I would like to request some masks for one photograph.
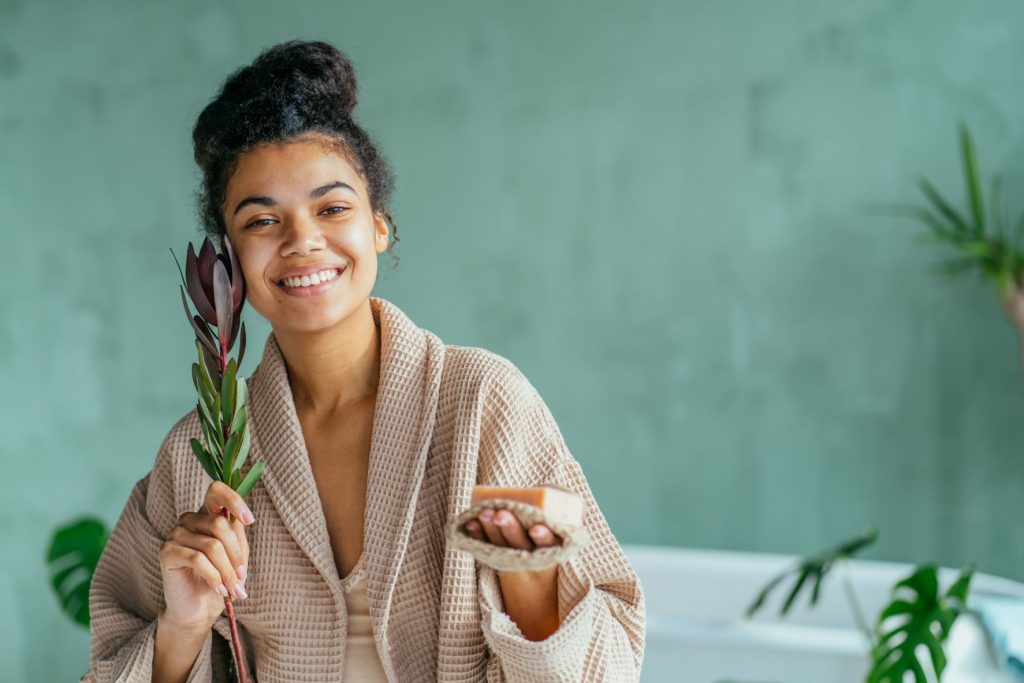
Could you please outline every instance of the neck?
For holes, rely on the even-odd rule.
[[[285,361],[296,411],[309,415],[329,415],[339,412],[376,394],[379,379],[380,359],[380,332],[374,320],[370,303],[368,299],[357,311],[334,327],[313,332],[286,330],[273,330]]]

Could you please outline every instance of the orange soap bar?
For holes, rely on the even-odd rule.
[[[493,498],[502,498],[531,504],[541,509],[549,521],[575,527],[582,525],[583,511],[583,500],[577,493],[551,485],[547,485],[535,487],[511,488],[481,485],[475,485],[473,491],[470,505],[483,500]]]

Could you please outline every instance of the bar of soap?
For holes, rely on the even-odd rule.
[[[481,485],[475,485],[473,491],[470,505],[489,498],[503,498],[530,504],[540,508],[550,522],[578,527],[582,525],[583,511],[583,499],[574,492],[551,485],[546,485],[534,487],[512,488]]]

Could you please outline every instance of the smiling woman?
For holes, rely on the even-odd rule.
[[[197,207],[205,230],[232,245],[246,284],[246,301],[272,325],[260,363],[248,381],[252,451],[267,467],[249,496],[248,526],[215,524],[194,510],[216,493],[189,446],[201,429],[195,409],[178,420],[162,444],[150,473],[135,485],[95,572],[91,590],[92,666],[84,681],[227,681],[232,663],[227,618],[198,608],[213,603],[207,578],[221,569],[227,585],[245,585],[234,608],[248,669],[257,681],[499,681],[637,680],[643,656],[645,612],[643,590],[548,409],[532,385],[509,360],[481,348],[451,345],[414,323],[394,304],[373,295],[380,255],[390,250],[392,173],[370,138],[351,118],[356,101],[356,80],[350,61],[326,42],[291,41],[271,48],[229,78],[200,116],[193,133],[196,160],[204,174]],[[447,524],[469,507],[474,486],[533,487],[545,482],[580,496],[590,544],[562,563],[539,571],[496,571],[446,543]],[[547,524],[524,524],[508,510],[483,509],[467,528],[481,542],[529,551],[561,542]]]

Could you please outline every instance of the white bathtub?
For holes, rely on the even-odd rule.
[[[762,587],[777,573],[795,564],[796,556],[689,549],[622,544],[644,587],[647,613],[646,647],[641,679],[645,683],[863,683],[867,669],[867,647],[853,616],[836,566],[823,582],[817,607],[807,606],[809,592],[800,597],[784,621],[778,618],[778,609],[793,581],[785,580],[754,619],[746,621],[742,615]],[[849,566],[851,579],[867,619],[871,624],[889,599],[893,585],[912,572],[913,565],[853,560]],[[971,592],[1024,597],[1024,584],[980,573],[972,579]],[[950,637],[967,643],[968,620],[959,619]],[[957,575],[957,569],[940,569],[940,589],[944,591]]]

